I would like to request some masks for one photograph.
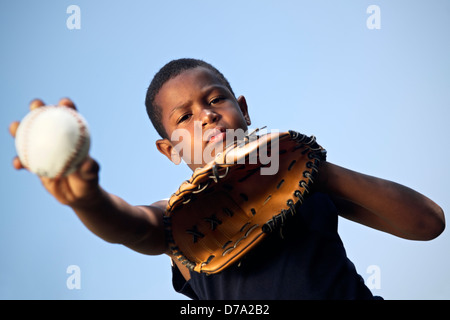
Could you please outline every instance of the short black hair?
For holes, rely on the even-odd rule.
[[[161,107],[156,105],[155,98],[164,84],[169,80],[172,79],[185,71],[199,67],[203,67],[213,72],[218,78],[230,91],[234,97],[234,93],[228,81],[220,71],[210,64],[202,60],[189,58],[182,58],[180,59],[172,60],[162,67],[155,75],[148,88],[145,101],[147,113],[155,129],[162,138],[169,138],[167,133],[162,123],[162,111]]]

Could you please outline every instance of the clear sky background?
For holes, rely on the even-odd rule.
[[[448,213],[450,209],[449,191],[450,83],[450,2],[446,0],[394,1],[371,0],[333,1],[241,1],[191,0],[187,1],[59,0],[24,1],[2,0],[0,4],[0,124],[2,128],[0,164],[0,299],[185,299],[172,289],[169,257],[144,256],[119,245],[108,244],[88,231],[70,209],[59,204],[42,187],[37,177],[25,171],[17,172],[10,165],[15,154],[14,143],[7,130],[9,123],[25,116],[30,100],[38,97],[51,104],[66,96],[72,98],[90,125],[92,137],[91,155],[101,163],[101,186],[133,204],[148,204],[171,195],[182,181],[190,176],[189,168],[172,164],[156,150],[154,142],[158,137],[147,117],[144,104],[146,90],[154,74],[169,60],[184,57],[201,58],[213,64],[226,75],[237,95],[246,96],[253,125],[282,130],[294,129],[306,134],[314,134],[327,150],[329,161],[354,170],[402,183],[430,197]],[[450,299],[450,246],[448,229],[436,240],[428,242],[408,241],[341,219],[339,229],[349,257],[365,280],[372,275],[370,266],[378,267],[381,287],[371,291],[388,299]],[[68,30],[66,21],[70,16],[65,10],[73,4],[81,8],[81,29]],[[365,21],[371,16],[366,11],[370,5],[378,5],[381,16],[381,29],[369,29]],[[81,289],[68,289],[66,282],[70,275],[66,271],[70,265],[79,266]]]

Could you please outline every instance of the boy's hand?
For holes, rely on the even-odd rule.
[[[100,188],[98,182],[98,178],[99,166],[97,162],[88,156],[86,160],[81,165],[79,169],[74,173],[64,177],[54,179],[43,177],[39,177],[42,183],[49,193],[53,195],[60,203],[74,207],[89,205],[89,203],[95,201],[96,197],[100,192]],[[58,106],[64,106],[76,109],[74,104],[70,99],[64,98],[58,102]],[[43,101],[37,99],[30,102],[30,111],[45,105]],[[12,122],[9,128],[11,134],[14,138],[20,122]],[[24,169],[24,167],[17,156],[13,161],[13,165],[15,169]]]

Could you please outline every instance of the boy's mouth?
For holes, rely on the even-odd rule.
[[[216,129],[212,129],[210,134],[207,137],[206,141],[209,143],[211,143],[221,141],[225,139],[226,135],[225,129],[221,128],[214,128]]]

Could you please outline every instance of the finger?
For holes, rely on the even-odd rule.
[[[31,101],[29,106],[30,110],[33,110],[37,108],[45,105],[45,104],[42,100],[38,99],[35,99]]]
[[[59,106],[63,106],[71,108],[76,110],[76,107],[74,103],[71,99],[67,98],[62,98],[58,103]]]
[[[98,175],[100,168],[100,167],[97,161],[88,156],[86,160],[82,163],[78,171],[81,178],[85,180],[94,180],[98,179]]]
[[[9,127],[9,131],[12,136],[15,137],[17,130],[18,127],[20,123],[17,121],[15,121],[11,123]]]
[[[20,161],[18,157],[15,157],[13,160],[13,167],[18,170],[23,169],[25,168]]]

